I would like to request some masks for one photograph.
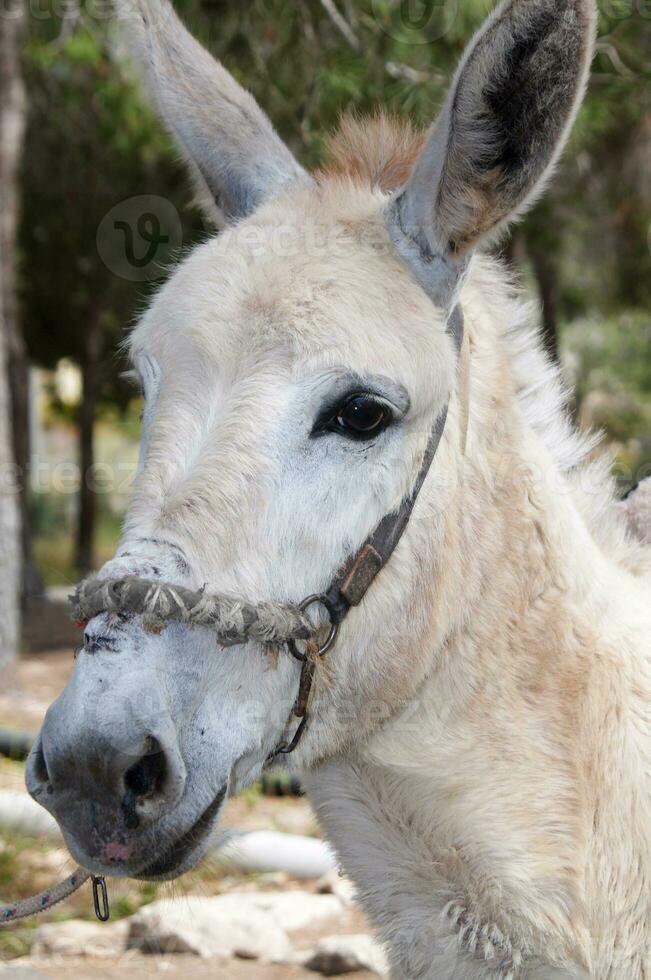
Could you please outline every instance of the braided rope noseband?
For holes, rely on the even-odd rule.
[[[210,594],[204,590],[194,591],[158,581],[134,577],[119,579],[87,579],[80,584],[71,598],[74,619],[81,624],[102,613],[143,616],[143,627],[149,632],[161,632],[171,621],[194,627],[205,627],[214,632],[219,645],[228,646],[254,641],[268,644],[282,644],[292,640],[307,640],[314,634],[314,627],[302,609],[292,606],[273,603],[261,603],[253,605],[229,596]]]

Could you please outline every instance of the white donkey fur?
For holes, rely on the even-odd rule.
[[[400,546],[359,607],[351,612],[317,679],[309,729],[295,757],[322,822],[390,954],[394,980],[647,980],[651,975],[651,671],[650,550],[629,538],[603,464],[583,462],[588,443],[571,429],[557,373],[539,347],[533,317],[497,262],[473,250],[536,194],[558,154],[583,92],[595,16],[590,0],[515,0],[500,7],[465,59],[447,106],[428,143],[388,124],[346,125],[333,170],[309,179],[286,155],[249,101],[245,113],[255,146],[215,122],[225,101],[237,125],[241,91],[209,90],[210,64],[166,8],[141,0],[145,26],[130,29],[156,102],[222,208],[242,220],[183,260],[132,334],[130,351],[143,376],[147,403],[140,475],[119,554],[102,572],[159,574],[260,599],[299,599],[326,586],[338,568],[412,486],[433,421],[451,400],[444,438]],[[207,728],[213,749],[199,754],[195,729],[177,725],[190,783],[174,819],[188,827],[223,778],[234,788],[255,777],[287,724],[298,678],[296,665],[284,653],[266,663],[256,648],[216,652],[195,635],[169,630],[160,637],[141,637],[133,683],[146,684],[142,664],[153,666]],[[315,415],[351,371],[363,386],[370,378],[394,406],[398,422],[370,445],[309,436]],[[456,350],[446,327],[448,307],[459,297],[469,340],[469,385],[459,387]],[[488,79],[516,115],[488,120],[481,106]],[[232,172],[246,152],[255,152],[255,180],[243,192]],[[212,133],[231,147],[214,170],[206,146]],[[176,569],[166,542],[182,548],[189,571]],[[501,151],[522,130],[528,150]],[[147,30],[159,10],[165,10],[165,28]],[[192,133],[205,125],[198,151]],[[546,84],[563,83],[547,100]]]

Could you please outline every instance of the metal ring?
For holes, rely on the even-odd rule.
[[[337,637],[340,625],[332,620],[332,615],[327,598],[324,594],[316,594],[307,597],[297,606],[302,612],[306,612],[309,607],[317,604],[321,605],[327,610],[331,623],[329,632],[324,642],[317,650],[317,656],[322,657],[331,649]],[[299,661],[303,662],[307,659],[307,655],[299,650],[294,639],[288,640],[288,647],[292,656]]]
[[[106,882],[104,877],[91,875],[94,905],[95,913],[98,920],[102,922],[107,922],[110,918],[110,909]]]

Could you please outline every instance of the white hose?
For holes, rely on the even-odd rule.
[[[60,837],[60,831],[54,818],[27,794],[23,792],[8,790],[0,790],[0,828],[31,837]]]
[[[260,831],[245,833],[233,833],[225,844],[215,850],[213,856],[220,862],[241,869],[262,872],[282,871],[294,877],[304,879],[319,878],[336,868],[336,862],[332,851],[322,840],[294,835],[275,832]]]

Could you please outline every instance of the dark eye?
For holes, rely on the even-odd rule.
[[[375,434],[386,425],[390,418],[390,413],[386,404],[369,395],[356,395],[351,398],[341,407],[336,419],[338,425],[343,429],[356,434],[368,436]]]
[[[359,393],[347,397],[345,401],[318,422],[314,433],[334,432],[358,440],[365,440],[372,439],[385,429],[394,420],[394,414],[389,404],[377,396],[367,393]]]

